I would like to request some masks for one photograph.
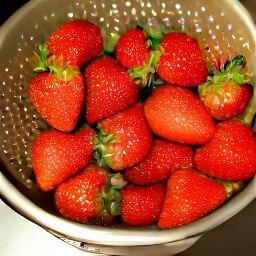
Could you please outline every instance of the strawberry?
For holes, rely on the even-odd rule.
[[[149,26],[143,22],[139,20],[137,29],[132,29],[125,32],[118,40],[114,48],[115,56],[117,60],[121,63],[121,65],[128,69],[128,71],[133,79],[138,83],[140,83],[141,88],[147,92],[149,88],[153,87],[155,84],[159,84],[159,79],[155,79],[155,65],[159,60],[160,52],[154,49],[159,42],[159,32],[162,36],[161,28],[154,29],[154,34],[151,30],[151,26]]]
[[[205,144],[213,137],[215,130],[215,125],[213,120],[198,95],[187,88],[168,84],[164,85],[159,85],[147,99],[144,105],[145,114],[149,125],[154,134],[158,135],[160,137],[171,141],[188,144],[197,145]]]
[[[219,123],[216,128],[216,132],[213,138],[205,145],[197,149],[194,160],[195,164],[200,171],[210,176],[225,180],[244,180],[252,178],[256,171],[256,139],[252,128],[238,119],[235,120],[231,119]]]
[[[192,165],[194,154],[193,148],[187,145],[180,144],[173,142],[160,139],[155,139],[153,142],[152,147],[150,152],[145,159],[135,166],[127,169],[124,174],[126,180],[135,183],[139,185],[147,185],[165,180],[170,175],[171,171],[182,168],[192,167]]]
[[[243,73],[246,67],[246,61],[243,56],[239,55],[229,62],[223,63],[218,67],[214,67],[217,69],[212,76],[208,76],[207,82],[200,84],[198,88],[199,95],[209,112],[215,119],[220,120],[224,120],[233,118],[239,115],[244,111],[252,96],[253,92],[252,86],[248,84],[249,80],[247,76]]]
[[[120,62],[123,67],[127,68],[131,68],[140,67],[144,66],[150,55],[150,48],[147,42],[147,38],[143,30],[139,29],[132,29],[125,32],[118,41],[115,48],[115,53],[116,59]]]
[[[62,25],[52,33],[49,37],[47,41],[48,48],[51,55],[55,55],[57,57],[63,56],[64,63],[69,63],[73,67],[77,69],[84,65],[90,61],[101,53],[103,49],[103,38],[100,29],[94,24],[88,21],[82,20],[74,20],[66,23]]]
[[[80,115],[84,102],[84,82],[83,75],[77,70],[74,74],[72,70],[70,77],[66,77],[62,72],[58,75],[52,72],[45,71],[36,75],[29,83],[29,88],[28,90],[30,99],[32,103],[38,112],[47,123],[51,126],[57,129],[65,132],[69,132],[74,130],[78,122]]]
[[[165,195],[165,187],[161,184],[154,184],[147,186],[143,186],[133,185],[129,184],[124,188],[120,191],[122,198],[120,205],[121,211],[121,217],[124,223],[129,225],[136,226],[148,226],[156,223],[160,214],[164,199]]]
[[[189,168],[187,169],[181,169],[174,172],[168,179],[166,190],[166,194],[161,214],[160,213],[158,224],[158,229],[166,229],[180,226],[194,221],[206,215],[214,210],[221,205],[227,200],[228,196],[224,185],[200,173],[195,168]]]
[[[182,86],[188,86],[193,87],[197,86],[205,81],[207,77],[208,73],[208,68],[203,53],[197,40],[191,36],[185,33],[181,32],[170,32],[165,35],[159,45],[159,48],[162,53],[159,60],[156,65],[156,69],[158,74],[165,82]]]
[[[84,72],[84,74],[86,85],[86,119],[88,124],[92,124],[98,121],[117,113],[121,111],[127,107],[132,105],[138,100],[139,96],[140,88],[130,76],[126,69],[119,64],[117,62],[113,57],[107,56],[103,56],[96,59],[88,65]]]
[[[106,169],[98,167],[96,164],[90,164],[74,176],[60,184],[55,190],[54,196],[54,200],[56,207],[61,214],[66,218],[81,222],[90,222],[100,224],[107,224],[111,222],[115,216],[120,214],[119,202],[122,200],[118,190],[124,186],[125,184],[121,177],[110,175]]]
[[[31,156],[32,160],[32,165],[39,187],[44,191],[48,191],[53,189],[62,182],[67,179],[86,166],[92,158],[93,150],[93,137],[96,133],[94,129],[90,128],[82,128],[75,133],[66,133],[56,130],[49,130],[38,135],[35,139],[32,144]]]
[[[110,168],[116,171],[120,171],[136,164],[144,159],[150,151],[152,143],[152,134],[147,124],[142,103],[135,103],[133,106],[129,107],[124,110],[97,123],[97,127],[99,132],[94,141],[95,158],[103,160]]]

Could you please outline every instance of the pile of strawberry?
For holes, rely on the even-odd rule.
[[[52,128],[39,134],[33,142],[31,151],[32,165],[38,185],[42,191],[54,191],[54,199],[57,210],[66,218],[85,223],[110,224],[116,218],[120,219],[126,224],[136,226],[147,226],[155,224],[161,229],[172,228],[192,222],[208,214],[228,200],[237,190],[238,182],[250,180],[256,174],[256,137],[252,128],[255,112],[255,96],[246,67],[246,61],[242,55],[207,61],[199,44],[193,37],[183,31],[170,31],[153,33],[146,23],[122,34],[112,48],[105,49],[104,42],[100,29],[90,21],[76,20],[65,23],[53,32],[32,59],[36,74],[29,83],[29,95],[32,103],[38,112]]]

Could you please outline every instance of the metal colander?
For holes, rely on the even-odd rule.
[[[113,227],[104,227],[84,225],[63,219],[56,212],[52,201],[52,193],[41,192],[36,184],[31,165],[30,149],[32,142],[37,135],[50,127],[41,118],[31,103],[28,94],[28,83],[34,75],[30,64],[26,59],[31,57],[37,46],[43,42],[50,34],[54,30],[63,23],[77,18],[89,20],[99,26],[106,41],[117,33],[121,34],[128,29],[136,27],[137,21],[146,21],[153,26],[160,23],[166,27],[175,26],[181,26],[198,40],[207,58],[218,58],[222,55],[229,54],[243,54],[248,62],[249,71],[254,72],[255,68],[256,34],[253,22],[246,10],[238,1],[230,0],[216,1],[202,0],[195,1],[187,0],[116,0],[112,1],[106,0],[71,0],[32,0],[17,12],[0,28],[0,109],[1,113],[0,132],[1,193],[10,205],[27,217],[63,239],[71,239],[79,242],[102,245],[98,252],[106,252],[105,246],[134,246],[171,243],[178,243],[174,241],[195,237],[218,225],[239,211],[255,198],[255,183],[253,179],[245,190],[218,210],[196,222],[176,229],[159,231],[153,227],[147,228],[133,228],[120,225]]]

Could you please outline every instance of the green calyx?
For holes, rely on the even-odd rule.
[[[204,83],[199,85],[198,88],[198,93],[200,98],[203,99],[204,99],[204,98],[208,92],[210,92],[214,94],[220,95],[224,95],[224,92],[221,85],[219,83],[217,84],[213,84],[212,82],[208,81]]]
[[[198,86],[198,92],[201,99],[204,98],[208,91],[209,86],[213,94],[214,93],[219,95],[223,94],[222,85],[229,82],[230,81],[232,81],[233,86],[238,86],[246,83],[250,83],[251,79],[251,76],[246,73],[243,73],[244,68],[246,65],[246,61],[243,55],[238,55],[230,61],[228,61],[222,65],[215,71],[214,72],[212,67],[211,71],[213,74],[207,77],[207,81]]]
[[[248,74],[244,74],[243,71],[243,70],[246,65],[246,60],[243,55],[238,55],[230,61],[225,64],[223,70],[221,70],[221,74],[222,72],[221,76],[220,74],[221,80],[232,79],[236,84],[240,84],[250,83],[251,78]],[[223,73],[224,75],[224,76],[222,75]]]
[[[56,57],[55,55],[51,55],[46,43],[42,43],[44,44],[39,45],[38,52],[34,52],[34,56],[29,60],[32,64],[34,72],[38,73],[46,71],[52,72],[55,76],[62,80],[66,82],[71,80],[78,72],[78,70],[74,69],[72,66],[67,63],[64,62],[63,57],[63,56]]]
[[[97,204],[96,209],[96,210],[99,214],[100,217],[106,218],[109,216],[116,216],[120,215],[120,203],[122,199],[122,197],[120,193],[120,191],[127,183],[124,179],[123,175],[120,173],[117,173],[113,174],[109,174],[108,177],[108,186],[106,187],[102,186],[101,190],[96,199]]]
[[[243,74],[242,71],[246,64],[246,60],[245,59],[242,55],[238,55],[230,61],[227,61],[223,66],[223,64],[215,71],[213,71],[213,68],[210,68],[212,75],[207,77],[207,81],[206,83],[210,85],[218,85],[222,83],[232,79],[236,84],[242,84],[250,82],[250,80],[247,74]]]
[[[224,186],[226,191],[227,197],[228,198],[232,197],[232,196],[234,193],[235,189],[233,183],[229,181],[217,179],[215,179],[215,180]]]
[[[39,45],[38,52],[34,52],[34,56],[30,59],[31,62],[33,67],[33,71],[38,73],[49,70],[48,69],[47,58],[50,53],[50,51],[49,51],[46,43],[41,43],[43,44]]]
[[[123,176],[119,171],[115,173],[109,173],[108,177],[107,186],[102,186],[101,190],[96,199],[97,205],[95,210],[99,213],[99,217],[104,223],[110,217],[120,215],[120,204],[122,197],[120,191],[127,183]],[[118,141],[115,136],[111,134],[107,134],[100,128],[98,134],[94,138],[93,142],[94,146],[94,153],[93,155],[96,160],[99,167],[108,168],[106,169],[111,170],[111,163],[108,158],[113,155],[115,152],[114,144]]]
[[[158,21],[154,19],[151,19],[147,21],[143,20],[139,20],[138,22],[138,26],[142,28],[144,31],[147,37],[150,41],[150,45],[152,49],[153,50],[157,50],[160,43],[165,35],[172,32],[185,32],[184,27],[178,25],[178,26],[175,25],[166,27],[162,24],[158,24],[160,23]]]
[[[143,67],[139,67],[133,68],[128,69],[128,73],[129,71],[132,75],[132,78],[136,80],[140,80],[141,86],[142,84],[142,89],[148,87],[149,87],[152,82],[152,77],[156,72],[155,66],[158,61],[160,60],[161,52],[160,50],[150,51],[150,57]]]
[[[115,154],[115,151],[114,144],[118,142],[117,138],[112,134],[107,134],[102,130],[100,128],[98,134],[94,137],[93,144],[93,152],[94,150],[93,156],[96,160],[98,166],[106,168],[111,168],[111,162],[108,158]]]
[[[231,198],[234,195],[242,191],[246,185],[246,183],[242,181],[236,181],[238,182],[232,181],[230,181],[218,179],[213,179],[224,186],[226,191],[227,197],[227,198]]]

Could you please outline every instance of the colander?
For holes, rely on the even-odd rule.
[[[187,0],[84,0],[31,0],[7,20],[0,29],[0,101],[1,105],[0,140],[0,161],[1,165],[0,182],[0,190],[2,197],[7,204],[22,215],[64,241],[89,252],[101,255],[173,255],[185,250],[199,239],[202,235],[230,218],[249,204],[256,196],[256,181],[255,176],[247,185],[244,190],[212,213],[192,223],[176,228],[160,231],[154,226],[143,228],[130,227],[119,223],[112,226],[101,226],[81,224],[65,219],[58,214],[54,206],[52,192],[42,192],[37,186],[31,165],[30,151],[32,142],[37,135],[49,128],[32,105],[28,96],[27,84],[34,75],[27,59],[32,56],[34,51],[57,27],[66,22],[77,18],[89,20],[99,26],[107,44],[108,39],[129,29],[135,28],[138,21],[145,21],[152,25],[161,24],[167,27],[175,25],[182,27],[198,40],[207,58],[217,58],[224,54],[243,54],[247,60],[249,72],[255,73],[256,30],[252,19],[244,7],[237,0],[225,0],[219,1],[199,0],[195,1]]]

